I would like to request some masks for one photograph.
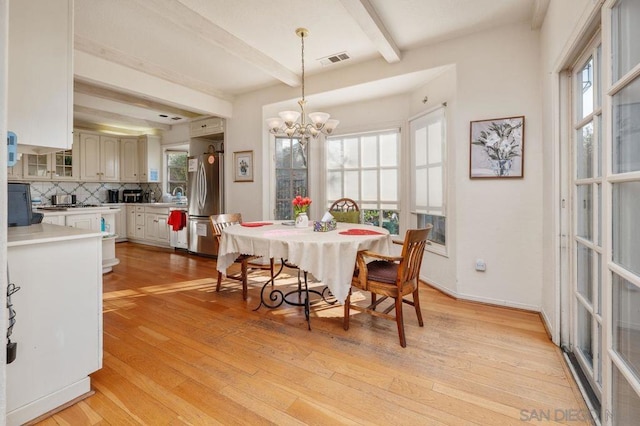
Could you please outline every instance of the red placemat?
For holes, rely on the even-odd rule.
[[[380,232],[366,229],[347,229],[349,230],[339,232],[339,234],[346,235],[380,235],[384,233]]]
[[[269,225],[270,225],[274,224],[270,222],[244,222],[240,224],[242,225],[240,226],[251,227],[257,227]]]

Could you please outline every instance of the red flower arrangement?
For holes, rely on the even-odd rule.
[[[292,201],[294,212],[294,213],[296,217],[301,213],[307,212],[309,206],[312,202],[312,200],[308,197],[303,197],[299,195],[297,195]]]

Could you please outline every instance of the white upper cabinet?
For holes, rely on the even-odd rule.
[[[140,180],[139,173],[139,163],[140,163],[138,155],[138,137],[126,137],[120,139],[120,170],[121,182],[137,182]]]
[[[8,91],[7,128],[17,134],[19,152],[40,154],[72,148],[73,112],[73,0],[21,0],[9,2],[9,30]]]
[[[223,118],[213,117],[192,121],[190,124],[190,137],[197,137],[221,133],[225,132],[224,131],[224,122]]]
[[[140,178],[140,182],[161,182],[161,167],[162,163],[161,144],[161,140],[159,136],[147,135],[138,137],[138,151]]]
[[[80,135],[80,179],[88,181],[120,181],[119,166],[119,160],[120,152],[118,139],[110,136],[102,136],[88,133]]]

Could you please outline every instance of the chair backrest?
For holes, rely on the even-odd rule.
[[[355,201],[349,198],[342,198],[337,200],[333,203],[329,209],[329,211],[334,217],[337,222],[356,223],[360,223],[361,218],[360,217],[359,207]]]
[[[240,213],[233,213],[229,214],[225,214],[215,215],[210,216],[210,220],[213,230],[214,235],[219,239],[221,235],[223,229],[229,226],[242,223],[242,218]]]
[[[406,231],[401,255],[403,259],[398,268],[398,277],[401,282],[408,282],[418,279],[423,258],[423,254],[429,233],[434,225],[428,224],[425,228],[419,229],[411,229]]]

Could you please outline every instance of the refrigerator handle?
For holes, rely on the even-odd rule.
[[[206,179],[206,173],[204,168],[204,164],[200,161],[198,172],[197,182],[198,190],[198,203],[200,210],[204,209],[205,204],[207,196]]]

